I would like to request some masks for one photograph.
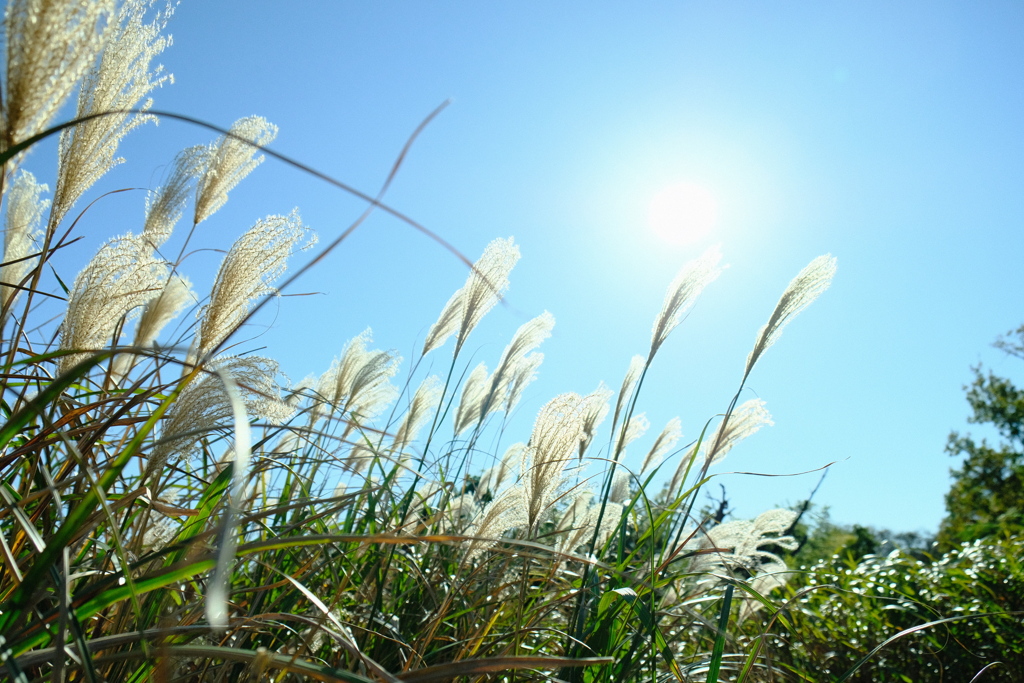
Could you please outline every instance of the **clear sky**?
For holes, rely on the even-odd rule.
[[[281,127],[274,148],[374,194],[408,135],[443,100],[454,101],[418,140],[386,199],[475,259],[492,238],[514,236],[524,255],[513,274],[507,307],[495,309],[470,340],[469,349],[492,366],[516,326],[547,309],[558,321],[540,375],[521,406],[516,438],[526,439],[535,411],[555,394],[618,385],[633,353],[645,353],[666,286],[685,262],[719,243],[728,267],[661,351],[640,404],[653,424],[645,444],[676,414],[688,439],[729,403],[755,335],[790,279],[813,257],[831,251],[840,263],[832,289],[791,324],[755,370],[743,398],[763,397],[776,422],[736,448],[716,470],[790,474],[836,462],[817,496],[837,521],[906,530],[934,530],[941,518],[951,459],[942,452],[949,430],[967,428],[962,387],[977,361],[1021,380],[1019,368],[987,345],[998,335],[1024,322],[1024,40],[1024,5],[1014,2],[557,2],[356,2],[241,0],[183,1],[170,25],[175,44],[160,59],[177,81],[155,93],[155,106],[223,124],[258,113]],[[265,345],[293,379],[325,371],[346,340],[372,325],[376,347],[399,349],[408,359],[467,270],[436,244],[390,217],[376,215],[291,292],[316,295],[283,299],[260,323],[272,326],[249,346]],[[326,242],[360,213],[359,201],[270,160],[233,192],[230,203],[203,228],[203,246],[224,248],[257,218],[297,208]],[[211,140],[203,130],[170,121],[132,133],[121,149],[131,162],[113,172],[106,184],[158,186],[164,165],[181,146]],[[729,475],[722,478],[739,518],[802,499],[820,475],[774,478]],[[672,205],[671,187],[690,188],[707,228],[682,245],[651,228],[652,202]],[[110,234],[133,228],[93,220],[83,226],[83,260]],[[185,270],[201,289],[209,284],[218,255],[197,255]],[[141,215],[142,194],[106,200],[127,215]]]

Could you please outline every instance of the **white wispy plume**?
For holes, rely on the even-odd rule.
[[[702,450],[706,466],[714,464],[722,460],[736,443],[758,431],[761,427],[774,425],[770,414],[765,407],[765,402],[761,399],[750,399],[737,407],[727,421],[723,421],[709,437],[704,440]]]
[[[504,408],[509,411],[510,393],[514,383],[519,385],[517,393],[521,394],[522,390],[535,374],[536,368],[532,359],[527,360],[527,354],[535,349],[550,336],[555,323],[554,316],[547,311],[520,326],[505,349],[490,380],[490,387],[482,406],[482,412],[485,413]],[[525,378],[520,371],[520,365],[528,368]]]
[[[250,116],[238,120],[229,128],[230,135],[223,136],[209,149],[209,163],[197,186],[194,219],[195,225],[208,218],[226,203],[230,191],[265,159],[264,155],[255,156],[257,149],[254,145],[266,146],[277,136],[278,128],[260,116]]]
[[[613,392],[601,382],[596,390],[584,397],[583,420],[583,435],[579,449],[579,458],[582,459],[585,453],[593,441],[598,428],[608,414],[610,408],[608,402]]]
[[[454,420],[454,432],[456,436],[481,420],[483,416],[481,411],[483,402],[486,397],[488,386],[488,369],[482,361],[470,373],[464,382],[460,401]]]
[[[87,74],[82,83],[76,112],[78,117],[133,108],[149,109],[153,101],[145,99],[151,91],[171,79],[159,65],[150,71],[150,62],[170,44],[171,38],[159,35],[173,11],[170,4],[148,24],[142,20],[153,0],[129,0],[121,8],[113,25],[105,31],[104,44],[98,62]],[[63,131],[60,138],[58,174],[51,220],[55,226],[89,187],[108,171],[124,160],[115,157],[119,143],[131,130],[156,118],[145,114],[116,113],[95,118]]]
[[[103,44],[103,37],[97,28],[107,23],[116,6],[115,0],[100,0],[93,2],[68,2],[64,0],[10,0],[6,5],[4,15],[4,42],[6,54],[6,73],[2,113],[4,147],[24,140],[43,130],[95,60]]]
[[[6,196],[7,206],[5,225],[3,264],[0,270],[0,306],[6,315],[19,292],[16,288],[2,285],[21,285],[26,276],[35,266],[38,258],[26,258],[36,251],[35,242],[42,232],[38,230],[44,213],[50,201],[41,199],[41,193],[49,190],[45,184],[39,184],[30,172],[20,171],[14,177]]]
[[[512,487],[504,490],[481,510],[479,510],[464,533],[477,538],[467,544],[466,561],[472,561],[484,551],[496,544],[500,538],[513,529],[524,526],[528,523],[523,498],[519,489]]]
[[[148,348],[153,347],[161,331],[188,305],[195,302],[196,298],[191,289],[191,282],[183,276],[174,275],[164,281],[162,290],[145,304],[136,326],[133,346],[140,348]],[[125,353],[116,357],[112,374],[116,382],[120,382],[135,363],[135,354]]]
[[[142,238],[129,233],[107,242],[77,276],[69,294],[67,309],[60,331],[60,350],[96,351],[103,348],[113,341],[114,333],[121,321],[161,293],[168,270],[164,262],[154,256],[151,246]],[[89,353],[75,353],[60,357],[58,361],[58,372],[65,372]]]
[[[145,474],[146,479],[158,473],[170,459],[181,459],[189,457],[201,448],[201,438],[216,430],[230,427],[233,415],[233,410],[222,380],[215,372],[209,372],[197,377],[184,388],[163,419],[160,439],[152,450]],[[278,365],[271,359],[255,356],[217,358],[212,361],[212,367],[228,374],[239,387],[249,419],[277,424],[286,421],[294,410],[280,397],[280,389],[277,383]]]
[[[612,427],[613,432],[618,427],[620,418],[629,401],[632,396],[634,389],[643,371],[646,361],[641,355],[636,355],[631,358],[629,367],[624,378],[617,397],[613,418]]]
[[[814,259],[792,280],[782,295],[768,321],[759,331],[753,348],[748,356],[744,376],[748,375],[759,358],[779,337],[783,329],[794,317],[808,306],[829,287],[836,271],[837,260],[828,253]]]
[[[644,435],[648,430],[651,425],[644,412],[631,417],[624,427],[618,435],[617,444],[615,451],[616,456],[620,458],[626,447],[630,444]]]
[[[721,255],[717,246],[708,250],[700,257],[686,264],[673,281],[668,288],[662,309],[654,321],[651,346],[648,358],[652,358],[673,330],[678,326],[686,312],[690,309],[705,286],[717,278],[721,272],[719,265]]]
[[[441,399],[443,387],[440,379],[436,376],[431,375],[424,379],[417,389],[407,411],[395,433],[392,448],[398,452],[404,450],[409,444],[415,440],[420,430],[430,418]]]
[[[493,497],[505,483],[511,481],[514,472],[520,467],[523,454],[526,448],[526,444],[518,442],[508,447],[501,460],[495,465],[482,473],[478,482],[475,495],[479,498],[489,494]]]
[[[538,370],[544,359],[544,353],[536,352],[525,356],[516,363],[507,382],[507,392],[504,399],[503,406],[506,414],[511,413],[518,404],[526,388],[536,379]]]
[[[556,397],[547,403],[538,414],[528,446],[523,455],[521,480],[516,489],[521,489],[526,505],[528,524],[534,531],[543,519],[543,515],[557,502],[569,486],[572,477],[565,471],[573,460],[583,436],[583,411],[585,404],[584,398],[574,393],[567,393]]]
[[[642,464],[641,473],[645,473],[659,464],[666,454],[670,452],[681,438],[682,434],[681,421],[679,417],[673,417],[665,426],[652,445]]]
[[[335,409],[350,419],[354,417],[363,420],[371,419],[377,415],[398,396],[398,389],[389,381],[396,375],[402,359],[394,351],[370,350],[366,347],[372,340],[372,330],[368,328],[348,342],[340,357],[333,362],[329,370],[323,374],[316,384],[316,393],[328,401]]]
[[[289,257],[297,248],[306,249],[315,243],[315,238],[307,227],[302,224],[295,210],[287,216],[272,215],[260,220],[234,243],[222,262],[212,289],[209,302],[198,312],[201,322],[190,362],[204,357],[219,346],[241,323],[249,313],[255,299],[276,291],[272,284],[284,271]]]
[[[147,197],[143,235],[158,249],[170,236],[175,225],[181,217],[196,180],[204,171],[209,161],[209,148],[204,145],[200,145],[187,148],[178,154],[173,163],[172,169],[164,185]]]
[[[512,238],[494,240],[486,247],[482,256],[475,264],[463,287],[453,294],[435,323],[428,332],[423,349],[424,355],[442,345],[451,335],[456,334],[455,356],[459,353],[468,336],[482,318],[497,302],[508,288],[510,272],[520,258],[520,253]]]

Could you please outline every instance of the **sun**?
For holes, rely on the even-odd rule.
[[[687,245],[695,243],[707,236],[714,229],[718,215],[718,205],[713,193],[704,185],[691,182],[677,182],[662,189],[655,194],[650,203],[648,213],[648,223],[655,235],[664,241],[674,245]]]

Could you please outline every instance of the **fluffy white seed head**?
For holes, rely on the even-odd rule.
[[[432,375],[425,378],[416,391],[406,413],[395,434],[393,445],[394,450],[400,452],[415,440],[420,430],[431,417],[442,397],[442,383],[438,377]]]
[[[278,128],[260,116],[250,116],[238,120],[229,128],[230,135],[224,136],[210,148],[209,155],[210,160],[205,172],[198,182],[194,218],[195,225],[204,221],[225,204],[228,198],[228,192],[264,160],[264,155],[254,156],[258,148],[253,145],[266,146],[277,136]]]
[[[175,225],[182,215],[186,203],[190,197],[196,179],[201,176],[209,162],[209,148],[203,145],[187,148],[177,155],[173,163],[172,169],[164,185],[147,197],[143,234],[158,249],[170,236]]]
[[[4,11],[4,41],[6,53],[6,77],[4,81],[2,136],[4,147],[22,141],[43,130],[95,60],[103,44],[103,36],[99,28],[107,23],[116,6],[115,0],[101,0],[93,2],[68,2],[64,0],[9,0]]]
[[[504,351],[490,380],[490,386],[481,407],[484,414],[504,408],[508,412],[521,393],[533,378],[542,356],[538,359],[526,356],[550,336],[555,323],[554,316],[546,311],[520,326]],[[514,402],[510,394],[514,383],[517,387]]]
[[[837,260],[828,253],[814,259],[792,280],[780,299],[768,321],[759,331],[753,348],[748,356],[744,375],[749,375],[754,365],[761,356],[779,337],[784,327],[798,314],[808,306],[829,287],[836,271]]]
[[[3,265],[0,269],[0,283],[20,286],[28,273],[35,267],[39,258],[25,258],[36,251],[35,242],[42,232],[38,230],[44,213],[50,201],[41,199],[41,194],[49,189],[46,185],[38,183],[33,175],[26,171],[19,171],[8,190],[6,198],[7,206],[5,221]],[[0,306],[6,315],[19,290],[14,287],[0,285]]]
[[[489,385],[488,378],[488,370],[485,364],[481,362],[471,372],[464,382],[460,401],[454,421],[454,431],[456,436],[462,433],[471,426],[478,423],[484,416],[482,412],[483,402],[486,397]]]
[[[191,283],[186,277],[173,275],[164,282],[162,291],[144,305],[136,327],[133,345],[139,348],[149,348],[153,346],[163,329],[187,306],[196,302],[196,298],[191,289]],[[113,378],[120,383],[135,363],[135,354],[125,353],[117,356],[114,363]]]
[[[769,412],[765,407],[765,402],[761,399],[751,399],[737,407],[727,421],[723,421],[709,437],[705,439],[702,449],[706,465],[709,466],[722,460],[736,443],[758,431],[761,427],[774,425]]]
[[[466,545],[466,562],[472,561],[483,552],[497,543],[500,538],[513,529],[524,526],[528,523],[525,503],[521,488],[513,487],[505,490],[476,514],[466,530],[465,535],[477,537]]]
[[[613,416],[612,429],[615,430],[619,425],[620,418],[629,402],[645,366],[647,360],[642,356],[636,355],[631,358],[629,367],[625,375],[617,397],[615,408]]]
[[[505,483],[510,482],[514,474],[520,467],[526,448],[526,444],[518,442],[508,447],[501,460],[494,466],[486,470],[481,476],[478,483],[476,492],[478,499],[488,494],[493,497]]]
[[[685,265],[668,288],[662,309],[654,321],[651,346],[648,358],[653,357],[672,331],[678,326],[686,312],[690,309],[705,286],[717,278],[721,272],[719,265],[721,257],[718,247],[712,247],[700,257]]]
[[[454,294],[446,305],[438,319],[428,332],[423,350],[424,355],[443,344],[451,335],[456,334],[455,356],[459,353],[468,336],[482,318],[497,302],[508,288],[510,272],[520,258],[520,253],[512,238],[494,240],[486,248],[480,259],[476,262],[463,287]]]
[[[393,351],[370,350],[366,347],[372,340],[372,330],[368,328],[348,342],[341,355],[318,381],[316,387],[317,393],[347,418],[371,419],[377,415],[398,396],[398,390],[390,381],[397,373],[402,358]]]
[[[94,351],[104,348],[112,341],[116,329],[123,319],[134,313],[163,290],[168,269],[163,261],[155,257],[151,246],[142,238],[129,234],[108,241],[78,275],[71,289],[66,312],[60,331],[60,350]],[[61,357],[58,361],[58,370],[63,373],[85,357],[88,353],[75,353]]]
[[[609,412],[609,401],[613,392],[601,382],[596,390],[585,397],[583,413],[583,437],[580,444],[579,454],[581,460],[593,441],[598,428]]]
[[[681,419],[677,417],[673,417],[666,425],[656,439],[644,460],[642,465],[641,472],[645,473],[658,465],[667,453],[672,451],[676,444],[682,437]]]
[[[311,231],[301,223],[297,211],[286,216],[272,215],[260,220],[234,243],[222,262],[210,295],[209,303],[199,311],[201,322],[196,340],[195,357],[201,359],[215,349],[233,333],[249,313],[255,299],[276,291],[272,284],[284,271],[289,257],[295,250],[309,248],[315,241]]]
[[[574,460],[583,436],[583,412],[586,402],[579,394],[567,393],[554,398],[542,408],[536,420],[528,447],[524,453],[521,484],[527,504],[527,515],[531,529],[536,529],[545,514],[559,499],[573,479],[567,469]]]
[[[691,571],[699,572],[722,571],[731,572],[739,567],[751,574],[758,574],[766,565],[772,568],[786,565],[775,553],[765,549],[766,546],[774,546],[788,550],[794,550],[798,544],[792,536],[784,535],[798,515],[792,510],[776,509],[767,511],[754,520],[738,520],[724,523],[712,528],[703,538],[696,539],[698,547],[715,550],[696,556],[691,566]]]
[[[618,433],[617,446],[615,452],[617,458],[621,459],[622,454],[627,446],[643,436],[648,430],[651,425],[644,412],[631,417],[619,434]]]
[[[171,79],[160,66],[150,69],[150,62],[170,44],[171,39],[160,34],[173,10],[172,5],[157,14],[151,23],[144,23],[144,16],[153,0],[129,0],[121,8],[113,25],[106,30],[102,52],[97,63],[83,80],[77,107],[77,117],[136,108],[149,109],[152,100],[145,99],[152,90]],[[56,225],[89,187],[113,167],[124,160],[115,157],[120,140],[136,127],[156,118],[145,114],[117,113],[92,119],[62,132],[59,145],[59,165],[51,223]]]

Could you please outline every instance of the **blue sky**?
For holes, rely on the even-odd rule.
[[[375,193],[408,135],[444,99],[453,102],[418,140],[385,201],[439,233],[474,260],[492,238],[514,236],[522,251],[505,307],[495,309],[470,340],[469,349],[492,366],[516,326],[547,309],[558,320],[539,379],[529,390],[514,428],[524,440],[537,409],[555,394],[618,385],[632,355],[645,352],[665,288],[683,264],[717,242],[729,266],[661,351],[640,404],[653,423],[649,439],[677,414],[689,439],[729,404],[756,333],[790,279],[813,257],[831,251],[840,266],[832,289],[790,325],[753,373],[743,398],[762,397],[777,422],[737,447],[716,470],[777,474],[808,471],[836,461],[817,497],[837,521],[906,530],[934,530],[941,518],[951,459],[942,452],[950,429],[967,429],[962,387],[977,361],[1020,380],[1020,368],[987,345],[998,335],[1024,322],[1024,222],[1024,73],[1024,6],[1017,3],[741,2],[558,3],[185,1],[170,24],[175,43],[160,59],[177,81],[155,93],[155,106],[225,125],[245,115],[262,114],[282,129],[273,147],[367,192]],[[346,340],[372,325],[377,347],[399,349],[408,359],[467,270],[442,247],[380,213],[291,291],[312,296],[283,298],[250,330],[294,379],[325,371]],[[270,160],[234,191],[230,203],[203,227],[202,246],[225,248],[258,217],[298,209],[326,243],[360,213],[359,201]],[[680,181],[699,184],[715,195],[719,218],[711,234],[693,244],[674,246],[652,234],[647,208],[657,192]],[[129,162],[107,177],[107,186],[156,186],[176,149],[212,139],[204,130],[169,121],[134,132],[121,147]],[[813,474],[797,477],[722,476],[739,518],[802,499],[818,480]],[[96,219],[83,225],[82,260],[108,235],[129,229]],[[185,269],[201,290],[208,285],[219,256],[201,252]],[[113,210],[141,215],[142,193],[106,200]]]

